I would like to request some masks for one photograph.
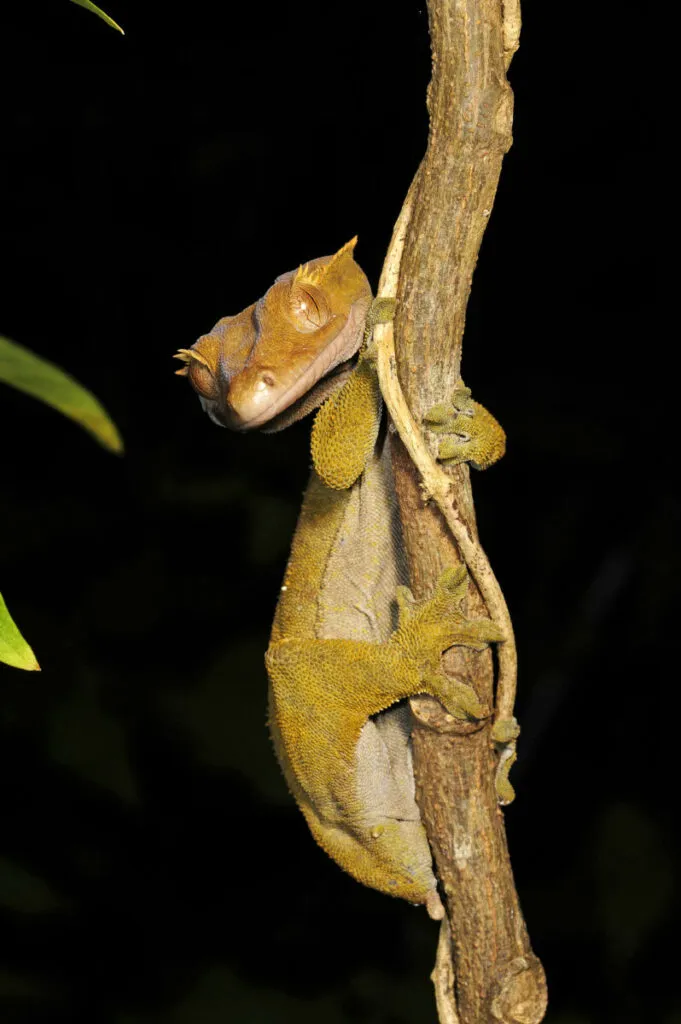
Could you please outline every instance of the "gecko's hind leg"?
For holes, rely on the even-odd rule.
[[[445,674],[441,667],[441,654],[455,644],[465,646],[483,651],[489,644],[503,639],[503,633],[494,622],[485,618],[469,619],[461,612],[460,605],[466,594],[468,586],[468,574],[463,567],[446,570],[441,574],[432,597],[423,602],[414,602],[407,588],[402,587],[398,589],[399,625],[390,642],[400,647],[409,662],[418,666],[418,680],[413,693],[424,692],[436,697],[454,718],[463,720],[487,718],[491,710],[480,701],[474,689],[467,684]]]

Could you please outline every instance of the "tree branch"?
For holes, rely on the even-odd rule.
[[[456,507],[456,494],[451,478],[436,462],[411,414],[399,382],[392,323],[377,324],[374,330],[377,369],[382,392],[392,421],[403,444],[420,475],[423,501],[434,500],[438,507],[481,594],[490,617],[502,628],[506,639],[499,649],[499,672],[496,691],[496,723],[516,722],[513,716],[517,673],[517,653],[512,623],[504,595],[483,549]],[[411,216],[417,176],[404,202],[383,267],[378,293],[382,297],[395,297],[404,242]],[[495,737],[502,741],[507,737],[502,726]]]
[[[444,567],[464,560],[474,581],[468,597],[468,615],[488,612],[503,629],[507,640],[500,645],[497,699],[497,734],[488,723],[457,723],[430,697],[411,701],[415,720],[413,740],[418,799],[447,904],[434,976],[440,1021],[470,1024],[499,1020],[508,1024],[539,1024],[547,1008],[543,967],[532,952],[516,895],[494,783],[497,754],[493,740],[514,740],[507,727],[513,716],[516,664],[512,627],[503,595],[478,540],[468,467],[457,467],[447,474],[437,466],[417,427],[427,409],[450,394],[460,377],[461,342],[472,275],[496,190],[503,156],[511,144],[512,95],[504,74],[517,47],[520,24],[519,0],[455,0],[428,0],[434,70],[428,92],[430,128],[428,148],[397,223],[378,294],[398,296],[395,357],[392,325],[376,328],[377,362],[381,384],[398,437],[393,437],[393,461],[413,590],[418,598],[429,592]],[[493,670],[491,654],[455,647],[444,657],[445,668],[475,687],[481,699],[492,704]],[[508,744],[503,757],[514,756]]]

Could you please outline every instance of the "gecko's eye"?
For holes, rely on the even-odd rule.
[[[290,307],[292,318],[299,330],[306,331],[313,331],[318,329],[329,321],[331,314],[327,301],[321,289],[307,283],[303,285],[294,281],[290,295]]]

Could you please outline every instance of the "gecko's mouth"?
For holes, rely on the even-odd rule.
[[[274,433],[281,430],[317,409],[324,401],[341,388],[353,371],[356,365],[356,359],[352,358],[340,364],[324,376],[297,400],[289,405],[281,412],[272,417],[262,428],[263,433]]]

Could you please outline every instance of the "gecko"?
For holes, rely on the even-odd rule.
[[[466,619],[460,607],[469,586],[465,567],[444,570],[429,598],[418,602],[411,595],[392,474],[389,438],[372,352],[372,326],[392,318],[395,300],[373,299],[369,280],[354,259],[355,237],[332,256],[317,258],[277,278],[262,298],[234,316],[225,317],[187,349],[175,354],[185,364],[177,373],[187,377],[211,421],[235,431],[279,431],[317,408],[311,434],[312,472],[303,500],[265,657],[268,679],[268,721],[275,752],[289,787],[317,843],[350,875],[372,888],[425,906],[434,918],[442,914],[429,846],[416,801],[410,737],[411,719],[407,698],[425,693],[436,697],[455,720],[481,720],[492,714],[469,685],[444,673],[440,657],[454,644],[481,650],[503,638],[499,627],[488,618]],[[438,456],[446,466],[465,461],[484,469],[503,454],[506,439],[501,427],[461,383],[450,400],[429,411],[425,426],[442,435]]]

